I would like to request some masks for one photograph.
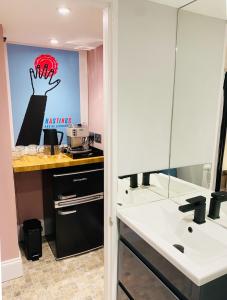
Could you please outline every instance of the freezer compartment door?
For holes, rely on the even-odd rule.
[[[103,200],[104,199],[80,204],[63,208],[56,209],[56,258],[61,258],[73,255],[82,253],[102,246],[104,238],[103,224],[104,216],[104,202]]]
[[[104,191],[104,168],[95,168],[94,169],[82,171],[68,173],[56,174],[53,175],[54,191],[54,196],[59,200],[63,200],[68,197],[83,197],[88,195],[100,193]]]

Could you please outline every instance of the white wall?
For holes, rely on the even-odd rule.
[[[179,14],[178,39],[177,52],[175,91],[172,130],[171,159],[170,167],[179,167],[209,163],[213,161],[217,131],[217,120],[220,118],[218,114],[220,109],[223,84],[223,62],[225,30],[225,21],[209,17],[196,14],[182,10]]]
[[[88,125],[88,80],[87,61],[87,51],[80,51],[79,54],[79,61],[80,81],[80,111],[81,123],[84,123]]]
[[[119,170],[119,175],[123,175],[168,168],[169,164],[169,149],[171,117],[174,72],[176,25],[177,13],[175,8],[173,8],[145,0],[118,0],[118,75],[117,81],[118,89],[118,133],[119,137],[118,141],[119,157],[118,162]]]
[[[183,180],[203,187],[208,188],[210,187],[210,182],[211,172],[210,174],[211,169],[211,165],[210,164],[207,164],[203,165],[199,165],[191,166],[180,168],[177,169],[177,177]],[[174,181],[170,183],[170,184],[174,182]]]

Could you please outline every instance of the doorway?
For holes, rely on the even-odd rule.
[[[71,258],[68,260],[56,262],[51,259],[51,253],[47,244],[45,243],[43,248],[45,257],[43,267],[37,262],[30,262],[26,265],[25,257],[21,257],[24,264],[24,277],[15,280],[15,285],[4,283],[4,290],[14,290],[14,297],[22,298],[21,290],[26,290],[26,284],[30,284],[35,281],[32,274],[35,274],[38,269],[46,274],[40,280],[38,274],[34,275],[37,279],[37,285],[44,285],[40,293],[44,292],[44,289],[48,289],[48,278],[56,276],[54,282],[58,282],[55,292],[59,295],[60,289],[64,294],[64,282],[66,288],[67,274],[68,269],[73,269],[73,265],[84,267],[87,273],[82,276],[79,290],[73,285],[73,281],[69,280],[72,293],[87,290],[86,297],[93,297],[91,299],[110,299],[112,292],[113,273],[111,277],[109,270],[111,266],[113,255],[111,240],[111,223],[109,218],[112,214],[111,195],[111,188],[113,173],[111,164],[113,158],[109,158],[112,151],[110,140],[112,125],[110,116],[112,103],[108,101],[112,100],[111,99],[109,74],[111,69],[111,48],[110,50],[111,38],[109,31],[111,26],[110,22],[108,22],[111,10],[110,6],[106,4],[100,4],[99,0],[97,6],[94,3],[90,6],[101,10],[104,18],[104,38],[103,42],[104,46],[104,80],[103,113],[105,120],[102,124],[106,131],[101,133],[104,138],[103,144],[105,156],[105,215],[104,219],[105,225],[105,269],[106,289],[104,297],[103,283],[104,279],[103,250],[99,250],[96,252],[91,252],[80,257]],[[21,176],[17,176],[15,184],[16,188],[16,194],[19,190],[19,200],[17,196],[17,209],[20,208],[17,213],[18,223],[18,230],[24,219],[24,216],[29,215],[29,206],[26,208],[20,200],[25,196],[26,192],[22,185],[32,178],[35,183],[38,190],[37,195],[34,194],[34,190],[30,189],[30,195],[39,197],[41,194],[39,188],[41,188],[40,176],[35,173],[25,179]],[[83,46],[79,45],[79,48],[74,47],[73,51],[78,50],[81,52],[87,51],[87,63],[89,63],[89,55],[92,63],[92,53],[97,59],[97,54],[94,53],[100,45],[94,49],[88,49],[90,45]],[[85,119],[90,117],[94,118],[98,116],[89,116],[88,102],[80,103],[81,115]],[[8,39],[8,43],[29,47],[36,47],[41,46],[45,48],[45,45],[32,44],[31,42],[23,43]],[[91,291],[84,284],[90,279],[96,279],[92,275],[92,270],[99,274],[98,278],[90,285]],[[86,79],[83,73],[79,75],[83,77],[80,87],[83,97],[86,98],[86,93],[91,93],[95,91],[82,91],[82,85],[86,85]],[[53,37],[51,49],[61,49],[61,47],[52,45],[57,41]],[[12,131],[12,144],[15,145],[15,137]],[[84,53],[81,53],[81,59],[80,64],[85,58]],[[92,3],[89,0],[87,5],[83,4],[84,9]],[[32,292],[32,288],[29,293],[34,296],[37,289]],[[75,267],[77,276],[81,270]],[[97,298],[94,295],[94,289],[97,289]],[[14,125],[13,116],[11,125]],[[93,62],[97,67],[97,61]],[[94,134],[99,134],[99,130]],[[72,277],[74,273],[72,272],[70,276]],[[7,30],[7,21],[5,27]],[[64,279],[61,277],[64,273]],[[2,22],[4,27],[4,20]],[[94,106],[94,102],[91,104]]]

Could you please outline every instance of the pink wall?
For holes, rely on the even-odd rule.
[[[1,249],[2,261],[18,257],[19,253],[17,238],[17,230],[16,211],[15,198],[14,183],[12,166],[11,153],[11,139],[10,122],[9,107],[7,82],[6,67],[6,50],[3,41],[3,30],[0,24],[0,64],[1,68],[0,77],[0,136],[1,145],[0,166],[0,229]]]
[[[96,147],[103,149],[104,127],[104,114],[103,91],[103,45],[93,50],[88,51],[88,98],[89,120],[89,131],[97,133],[102,134],[102,144],[95,144]]]
[[[42,186],[42,181],[41,172],[36,171],[38,172],[18,173],[14,174],[15,184],[16,198],[17,210],[17,220],[18,224],[22,224],[24,220],[28,219],[33,218],[43,219]]]

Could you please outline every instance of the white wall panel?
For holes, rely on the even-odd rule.
[[[119,0],[118,5],[118,44],[117,48],[118,56],[118,131],[119,175],[123,175],[168,168],[169,164],[169,150],[172,100],[173,88],[176,33],[176,26],[177,12],[175,8],[170,7],[144,0]]]
[[[211,163],[213,159],[217,128],[218,113],[221,103],[221,97],[223,82],[222,80],[224,67],[223,62],[223,58],[225,31],[225,21],[181,10],[179,14],[178,38],[177,53],[175,91],[173,115],[171,157],[171,167],[180,167],[207,163]]]

